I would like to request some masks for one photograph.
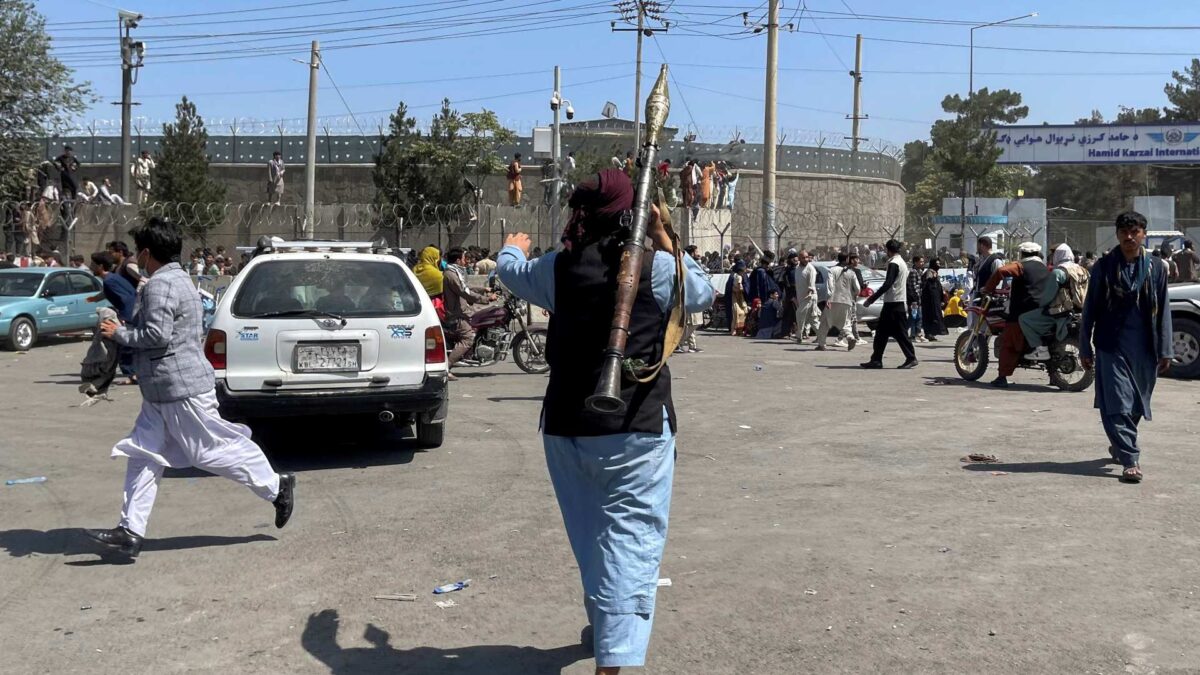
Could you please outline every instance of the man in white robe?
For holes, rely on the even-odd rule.
[[[276,473],[257,444],[252,441],[249,428],[223,420],[218,413],[213,370],[202,353],[204,334],[201,300],[187,273],[177,264],[182,248],[182,233],[178,226],[153,218],[133,231],[138,269],[150,277],[138,295],[133,322],[122,326],[111,320],[100,325],[101,335],[132,351],[143,403],[132,433],[113,447],[112,457],[128,457],[122,513],[118,526],[110,530],[85,530],[87,535],[112,550],[133,558],[140,552],[157,489],[165,468],[197,467],[248,486],[256,495],[274,504],[276,527],[283,528],[293,511],[295,476]]]

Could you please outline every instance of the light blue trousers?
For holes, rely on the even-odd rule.
[[[643,666],[652,627],[659,569],[666,540],[675,458],[675,440],[664,415],[662,434],[633,433],[593,437],[543,436],[548,469],[558,500],[567,534],[580,570],[588,622],[593,626],[595,659],[598,667]]]

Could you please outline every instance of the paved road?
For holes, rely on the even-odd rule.
[[[1088,394],[1060,394],[1025,372],[1008,393],[965,385],[953,377],[948,344],[920,347],[920,369],[865,372],[854,366],[867,355],[705,335],[706,352],[673,361],[681,430],[670,539],[662,572],[674,585],[661,591],[648,673],[967,672],[1200,673],[1200,516],[1195,434],[1200,383],[1164,381],[1155,401],[1156,422],[1145,426],[1145,484],[1126,486],[1100,461],[1106,446]],[[297,516],[283,532],[271,527],[272,508],[229,481],[182,471],[169,476],[161,487],[146,549],[135,565],[108,565],[80,538],[77,528],[114,525],[124,468],[107,450],[129,428],[140,401],[136,391],[121,387],[114,403],[80,410],[74,375],[86,345],[67,339],[22,355],[0,354],[0,477],[47,475],[47,484],[0,487],[0,672],[590,673],[592,665],[576,645],[583,619],[579,585],[546,475],[535,429],[544,379],[504,368],[469,372],[452,387],[452,423],[443,449],[421,453],[369,420],[301,420],[263,435],[275,464],[299,472]],[[475,581],[447,610],[434,606],[433,586],[467,577]],[[1001,465],[965,466],[958,458],[973,450],[999,453]],[[416,603],[372,600],[379,593],[417,593]]]

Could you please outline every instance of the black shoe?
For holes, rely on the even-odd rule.
[[[593,626],[589,624],[581,630],[580,639],[581,646],[584,648],[589,655],[594,655],[594,631]]]
[[[274,503],[276,512],[275,525],[278,528],[283,528],[287,523],[292,515],[294,504],[294,492],[296,480],[294,474],[288,473],[279,474],[279,491]]]
[[[138,556],[142,548],[143,542],[143,537],[137,535],[122,526],[108,530],[84,529],[85,535],[111,549],[133,558]]]
[[[999,388],[1009,388],[1009,383],[1006,377],[1000,376],[991,382],[991,386]]]
[[[900,369],[910,369],[914,368],[919,365],[919,361],[914,358],[906,361],[897,368]]]
[[[866,369],[882,369],[883,367],[881,362],[872,360],[864,363],[860,363],[860,367]]]

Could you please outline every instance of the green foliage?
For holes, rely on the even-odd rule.
[[[942,107],[945,112],[956,114],[956,119],[936,121],[931,129],[932,151],[931,158],[937,167],[962,183],[969,181],[982,181],[994,170],[1001,151],[995,144],[995,131],[989,128],[999,123],[1010,124],[1016,123],[1028,115],[1028,106],[1021,106],[1021,94],[1006,89],[990,92],[985,87],[965,100],[957,94],[943,98]]]
[[[422,134],[402,102],[392,116],[388,135],[384,140],[384,149],[377,158],[375,174],[376,202],[382,205],[406,206],[457,203],[471,194],[466,180],[479,187],[487,176],[501,172],[507,164],[496,152],[496,146],[515,140],[515,134],[503,126],[493,111],[461,113],[451,108],[449,99],[444,99],[440,111],[434,116],[427,134]]]
[[[901,183],[907,192],[911,194],[915,192],[917,186],[925,178],[929,171],[926,161],[932,152],[932,146],[924,140],[916,140],[905,144],[903,162],[901,173]]]
[[[1169,121],[1195,121],[1200,120],[1200,59],[1194,58],[1184,72],[1172,71],[1172,82],[1165,85],[1164,91],[1171,106],[1164,110]]]
[[[197,112],[195,104],[184,97],[176,106],[176,121],[163,125],[163,135],[158,154],[155,158],[156,168],[153,175],[151,192],[152,202],[204,205],[225,201],[226,186],[210,177],[209,160],[206,149],[208,135],[202,118]],[[206,232],[220,222],[220,213],[204,207],[197,207],[186,213],[179,212],[180,225],[194,235],[203,239]],[[150,206],[147,210],[151,214],[158,207]]]
[[[2,0],[0,4],[0,132],[0,199],[24,199],[30,171],[38,163],[40,147],[36,139],[63,131],[73,116],[82,113],[95,98],[88,83],[78,84],[73,82],[72,71],[51,54],[51,40],[45,29],[45,20],[35,9],[32,3],[25,0]]]
[[[376,190],[375,203],[381,206],[393,206],[405,208],[422,202],[421,170],[416,155],[412,153],[412,145],[420,136],[416,119],[409,116],[406,106],[402,101],[390,118],[389,130],[382,140],[380,154],[376,156],[373,180]]]

